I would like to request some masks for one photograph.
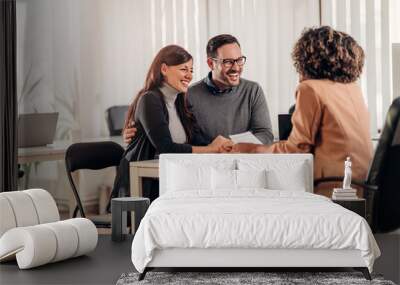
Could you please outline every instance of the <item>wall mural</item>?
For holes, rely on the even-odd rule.
[[[254,0],[250,1],[176,0],[171,1],[155,0],[68,0],[17,0],[17,49],[19,113],[59,111],[56,140],[77,140],[109,136],[105,120],[105,111],[109,106],[129,104],[143,83],[146,71],[155,53],[163,46],[174,43],[185,47],[194,57],[194,82],[203,79],[209,70],[206,62],[205,47],[209,38],[220,33],[231,33],[238,37],[248,61],[243,76],[260,83],[264,90],[271,114],[272,122],[277,135],[277,114],[287,111],[294,101],[294,90],[298,79],[290,59],[291,47],[304,27],[318,25],[318,0],[292,0],[276,1]],[[63,162],[42,162],[31,167],[28,186],[20,183],[21,188],[32,186],[45,188],[53,194],[59,205],[65,206],[70,189],[66,179]],[[79,181],[83,201],[88,205],[97,203],[99,188],[110,187],[113,181],[113,172],[98,176],[90,172],[83,172]]]

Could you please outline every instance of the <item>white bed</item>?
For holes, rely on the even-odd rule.
[[[143,278],[148,268],[161,267],[350,267],[369,269],[362,272],[368,277],[375,259],[381,254],[367,223],[362,217],[333,203],[327,198],[313,194],[313,157],[307,154],[289,155],[272,155],[268,154],[256,155],[206,155],[168,154],[160,156],[160,197],[153,202],[141,223],[132,244],[132,262]]]

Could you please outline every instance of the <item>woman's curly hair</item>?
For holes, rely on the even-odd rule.
[[[356,81],[361,75],[364,63],[364,51],[352,37],[346,33],[337,31],[328,26],[324,26],[317,28],[311,28],[304,30],[300,38],[295,45],[292,54],[294,65],[298,73],[307,79],[328,79],[337,82],[348,83]]]

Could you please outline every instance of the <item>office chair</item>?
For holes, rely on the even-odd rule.
[[[278,114],[278,123],[279,139],[280,141],[285,140],[287,140],[290,135],[293,126],[291,121],[292,115],[295,109],[295,104],[289,107],[288,114]]]
[[[288,114],[292,115],[294,113],[295,109],[295,104],[291,105],[288,111]]]
[[[400,179],[400,126],[399,122],[400,118],[400,98],[396,98],[393,102],[389,109],[386,117],[385,124],[376,149],[374,155],[366,180],[362,181],[352,180],[352,184],[364,188],[364,195],[367,205],[367,220],[374,232],[389,232],[400,228],[400,189],[399,185]],[[344,177],[325,177],[314,181],[314,187],[323,182],[342,181]]]
[[[103,142],[75,143],[68,147],[65,157],[65,163],[67,174],[77,205],[74,210],[73,214],[73,218],[77,217],[78,209],[81,217],[85,218],[86,215],[77,189],[71,174],[75,171],[83,169],[98,170],[113,166],[117,167],[119,164],[123,154],[124,150],[119,144],[109,141]],[[91,219],[96,226],[97,227],[110,227],[111,223],[111,219],[108,215],[107,217],[96,216]]]
[[[125,120],[126,114],[128,110],[129,106],[127,105],[123,105],[119,106],[113,106],[107,109],[106,112],[106,119],[109,131],[110,136],[117,136],[121,135]]]

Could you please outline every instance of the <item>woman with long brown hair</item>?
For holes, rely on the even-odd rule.
[[[134,123],[137,130],[135,135],[126,150],[120,165],[114,186],[113,197],[120,195],[129,195],[129,162],[154,159],[161,153],[218,153],[222,147],[230,144],[229,140],[221,136],[216,137],[212,142],[206,141],[203,137],[196,123],[196,119],[187,106],[185,94],[192,79],[193,65],[192,56],[182,47],[175,45],[170,45],[161,49],[154,59],[147,74],[144,86],[138,93],[130,107],[127,114],[124,130],[128,128]],[[153,199],[158,196],[158,183],[144,181],[143,189],[144,195]],[[153,183],[153,186],[147,185]]]

